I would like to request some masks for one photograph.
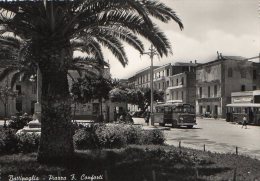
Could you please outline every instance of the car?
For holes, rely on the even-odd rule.
[[[32,120],[34,121],[30,121],[27,125],[28,126],[26,126],[22,129],[18,130],[16,134],[17,135],[25,133],[31,134],[35,133],[33,134],[39,134],[40,136],[41,132],[41,123],[37,120]]]

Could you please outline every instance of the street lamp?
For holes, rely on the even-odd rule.
[[[149,56],[151,61],[150,77],[150,81],[151,97],[150,111],[151,115],[150,113],[151,117],[151,125],[154,125],[154,121],[153,108],[153,100],[154,102],[153,98],[154,100],[153,93],[153,59],[154,55],[158,55],[157,51],[156,50],[153,46],[152,44],[151,47],[150,47],[148,52],[143,52],[142,55],[145,54]]]
[[[37,101],[34,105],[34,116],[36,120],[38,119],[40,123],[41,121],[41,104],[40,100],[41,92],[40,93],[41,89],[41,73],[38,65],[37,70],[37,87],[36,85],[37,89]]]

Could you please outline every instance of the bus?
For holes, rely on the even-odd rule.
[[[159,123],[160,126],[165,126],[165,124],[171,124],[172,126],[177,128],[181,126],[185,126],[189,128],[192,128],[195,124],[196,126],[196,118],[194,106],[190,104],[180,103],[162,103],[164,104],[159,104],[155,106],[154,119],[154,123]]]
[[[231,104],[227,104],[226,115],[226,120],[227,122],[231,122],[242,123],[244,115],[247,119],[249,125],[250,124],[260,125],[260,104],[258,103],[238,103],[235,103]]]

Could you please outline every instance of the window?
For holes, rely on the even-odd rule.
[[[202,98],[202,87],[199,87],[199,97]]]
[[[182,76],[181,81],[181,85],[184,85],[184,78]]]
[[[210,113],[211,113],[210,105],[207,105],[207,107],[206,111]]]
[[[19,95],[20,94],[22,93],[21,89],[21,85],[16,85],[16,89]]]
[[[218,115],[218,106],[216,104],[214,107],[214,113],[217,117]]]
[[[178,78],[176,81],[176,85],[178,86]]]
[[[202,114],[203,108],[201,105],[199,108],[199,113]]]
[[[16,103],[16,109],[18,112],[22,112],[22,100],[17,100]]]
[[[246,78],[246,70],[244,69],[242,69],[240,73],[241,73],[241,78]]]
[[[162,89],[166,88],[165,87],[165,82],[163,82]]]
[[[253,70],[253,79],[255,80],[257,78],[257,74],[256,70]]]
[[[169,72],[170,72],[168,68],[166,71],[166,76],[169,76]]]
[[[245,91],[245,85],[242,85],[241,87],[241,91]]]
[[[159,82],[158,86],[159,84],[158,88],[159,87],[160,90],[160,84]]]
[[[182,90],[181,94],[181,98],[183,101],[184,98],[184,94]]]
[[[178,90],[176,93],[176,98],[178,101]]]
[[[258,87],[254,85],[253,88],[253,90],[256,90],[257,88]]]
[[[167,81],[166,84],[167,87],[169,87],[169,81]]]
[[[228,77],[233,77],[233,72],[232,68],[228,68]]]
[[[217,97],[217,85],[214,85],[214,97]]]
[[[210,86],[208,86],[208,97],[210,97]]]

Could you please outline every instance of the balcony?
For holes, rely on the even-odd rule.
[[[165,76],[162,76],[158,77],[158,76],[154,78],[154,82],[155,81],[165,80]]]
[[[216,102],[220,102],[221,101],[221,97],[206,97],[208,98],[204,97],[206,98],[197,98],[199,104],[200,103],[205,103]]]
[[[166,89],[170,90],[173,90],[182,88],[187,87],[182,83],[180,82],[178,85],[170,86]]]

